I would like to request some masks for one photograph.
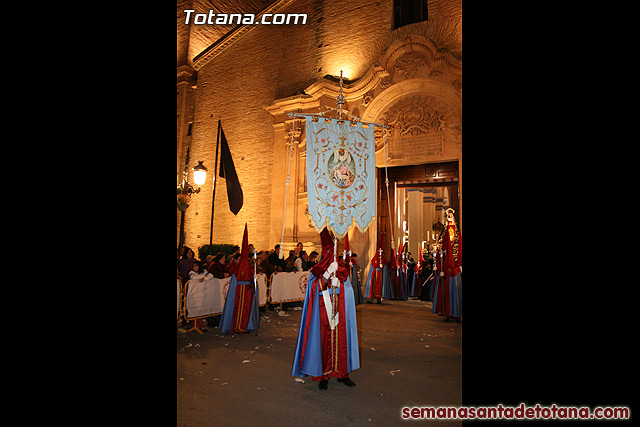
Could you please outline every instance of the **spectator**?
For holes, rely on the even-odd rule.
[[[212,261],[209,267],[209,271],[215,278],[219,279],[223,279],[231,275],[228,273],[224,255],[223,253],[219,252],[214,256]]]
[[[309,256],[305,253],[307,252],[303,250],[299,253],[299,256],[295,258],[294,264],[296,268],[296,271],[301,272],[303,271],[303,266],[305,262],[305,256],[307,261]]]
[[[193,250],[187,247],[185,247],[182,257],[180,260],[179,267],[180,275],[184,285],[189,279],[189,275],[192,269],[195,254]]]
[[[274,266],[269,262],[266,251],[261,251],[258,253],[258,257],[257,261],[258,265],[257,269],[258,274],[263,273],[267,276],[267,278],[271,276],[275,271]]]
[[[202,271],[201,265],[199,261],[195,260],[192,264],[192,269],[189,274],[191,283],[196,282],[203,282],[207,279],[212,278],[212,275],[206,271]],[[204,325],[203,319],[195,319],[196,327],[206,333],[207,329]]]
[[[275,247],[275,251],[268,256],[268,260],[270,264],[274,267],[275,271],[285,271],[286,267],[286,262],[284,259],[280,259],[279,257],[280,249],[280,245],[276,243]]]
[[[234,245],[232,251],[232,253],[226,257],[226,262],[227,266],[230,266],[235,258],[236,253],[238,256],[240,253],[240,249],[238,245]]]
[[[192,269],[189,274],[189,280],[197,281],[202,282],[206,279],[210,279],[212,275],[209,272],[202,269],[200,261],[194,260],[192,264]]]
[[[240,253],[236,253],[232,258],[227,267],[227,271],[229,275],[233,275],[239,263],[239,260],[241,255]]]
[[[203,269],[208,271],[212,262],[212,261],[214,257],[215,256],[210,254],[206,256],[205,260],[202,265]]]
[[[303,257],[302,255],[303,261],[302,263],[303,271],[309,271],[311,267],[309,264],[310,260],[310,255],[305,252],[307,251],[303,251]]]
[[[285,260],[286,264],[285,272],[291,272],[296,270],[295,264],[295,258],[296,260],[295,254],[295,250],[290,250],[289,253],[289,257]]]
[[[185,248],[186,247],[182,246],[177,249],[177,266],[179,269],[180,260],[182,257],[184,253]]]
[[[309,255],[309,259],[307,263],[308,269],[309,270],[314,266],[317,264],[317,258],[319,254],[315,251],[312,251]]]

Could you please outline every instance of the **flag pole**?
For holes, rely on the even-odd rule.
[[[212,204],[211,215],[210,232],[209,251],[209,255],[212,255],[212,238],[214,218],[215,195],[216,189],[216,185],[218,170],[218,155],[220,139],[221,122],[221,118],[219,115],[218,120],[218,125],[216,147],[216,153],[214,170],[213,181],[213,189]]]

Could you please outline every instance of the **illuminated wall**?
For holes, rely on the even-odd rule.
[[[341,68],[351,83],[360,79],[378,63],[390,46],[412,35],[429,38],[437,50],[446,51],[454,61],[461,58],[461,25],[462,13],[460,1],[429,1],[429,20],[393,30],[392,1],[357,0],[348,2],[336,0],[277,2],[286,5],[278,13],[307,13],[307,25],[257,25],[245,31],[225,48],[206,49],[206,32],[213,34],[215,29],[192,26],[188,31],[179,27],[178,48],[179,63],[184,67],[193,67],[195,96],[178,98],[178,166],[181,173],[187,146],[191,147],[191,168],[201,159],[209,169],[207,181],[186,212],[186,244],[194,248],[209,242],[209,228],[211,217],[212,183],[218,115],[222,117],[222,122],[244,194],[244,206],[236,217],[229,211],[224,179],[220,179],[216,192],[216,205],[213,238],[214,243],[240,243],[244,224],[248,222],[249,240],[259,249],[269,249],[279,242],[288,149],[285,144],[285,133],[291,126],[285,119],[278,120],[268,108],[292,96],[304,97],[304,91],[327,75],[339,75]],[[364,95],[358,95],[348,107],[363,115],[372,101],[365,102]],[[292,214],[300,224],[304,215],[304,206],[297,206]],[[205,2],[191,2],[190,7],[202,11],[211,5]],[[191,136],[183,137],[187,121],[193,121]],[[289,200],[293,200],[299,186],[297,182],[290,189]],[[325,97],[323,103],[335,107],[335,98]],[[314,243],[302,234],[307,247]],[[293,232],[288,230],[287,239],[293,242]],[[384,88],[378,86],[371,94],[375,95]],[[300,177],[299,167],[294,166],[293,171]],[[184,5],[179,3],[178,18]],[[393,74],[396,70],[388,68],[387,73]],[[301,164],[298,153],[297,165]],[[449,157],[456,158],[457,152]]]

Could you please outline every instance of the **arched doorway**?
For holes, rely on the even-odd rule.
[[[403,197],[415,191],[399,182],[412,181],[411,176],[422,173],[421,179],[446,179],[440,175],[456,171],[450,182],[439,181],[432,186],[419,187],[423,200],[428,190],[435,199],[444,199],[443,187],[447,187],[447,193],[456,195],[458,221],[462,219],[461,145],[462,141],[461,112],[462,63],[447,51],[438,49],[430,39],[421,35],[409,35],[393,41],[380,58],[379,65],[372,66],[359,80],[344,84],[345,110],[364,121],[388,124],[392,128],[384,134],[380,128],[376,128],[376,168],[384,173],[385,162],[395,179],[389,185],[404,189]],[[291,202],[286,207],[284,213],[284,244],[286,248],[301,240],[309,248],[319,248],[319,237],[311,226],[305,212],[307,205],[304,164],[306,154],[304,125],[288,116],[289,112],[316,113],[335,107],[339,86],[336,79],[326,77],[309,86],[304,93],[276,101],[265,108],[274,118],[274,155],[270,242],[279,242],[283,223],[283,205],[289,153],[292,157],[288,198]],[[350,231],[349,236],[351,246],[359,254],[365,266],[376,250],[378,232],[390,218],[380,211],[377,223],[365,233]],[[378,208],[387,203],[384,177],[378,179]],[[423,229],[431,227],[423,214]],[[409,196],[414,202],[420,198],[417,193]],[[291,150],[291,136],[293,132],[293,150]],[[430,169],[436,176],[428,176]],[[397,242],[399,233],[393,232]],[[418,239],[419,230],[413,235]],[[394,205],[391,211],[398,213]],[[386,235],[388,247],[390,235]],[[417,221],[413,219],[411,229]]]
[[[385,135],[379,130],[376,139],[376,166],[378,170],[378,235],[385,233],[384,251],[390,250],[390,236],[394,236],[396,249],[403,243],[403,235],[410,251],[416,256],[424,241],[426,245],[433,242],[433,224],[442,221],[443,210],[452,206],[462,227],[462,185],[460,173],[462,165],[462,151],[461,62],[446,52],[440,50],[426,37],[416,35],[406,37],[391,44],[381,59],[381,64],[390,74],[380,83],[384,89],[367,106],[361,116],[364,121],[385,123],[392,128]],[[385,165],[388,169],[389,189],[389,202],[387,198]]]

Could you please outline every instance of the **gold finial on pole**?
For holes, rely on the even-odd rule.
[[[344,71],[340,70],[340,86],[339,93],[336,98],[337,103],[339,112],[339,120],[342,120],[342,106],[346,103],[346,99],[344,95],[343,94],[343,72]]]

